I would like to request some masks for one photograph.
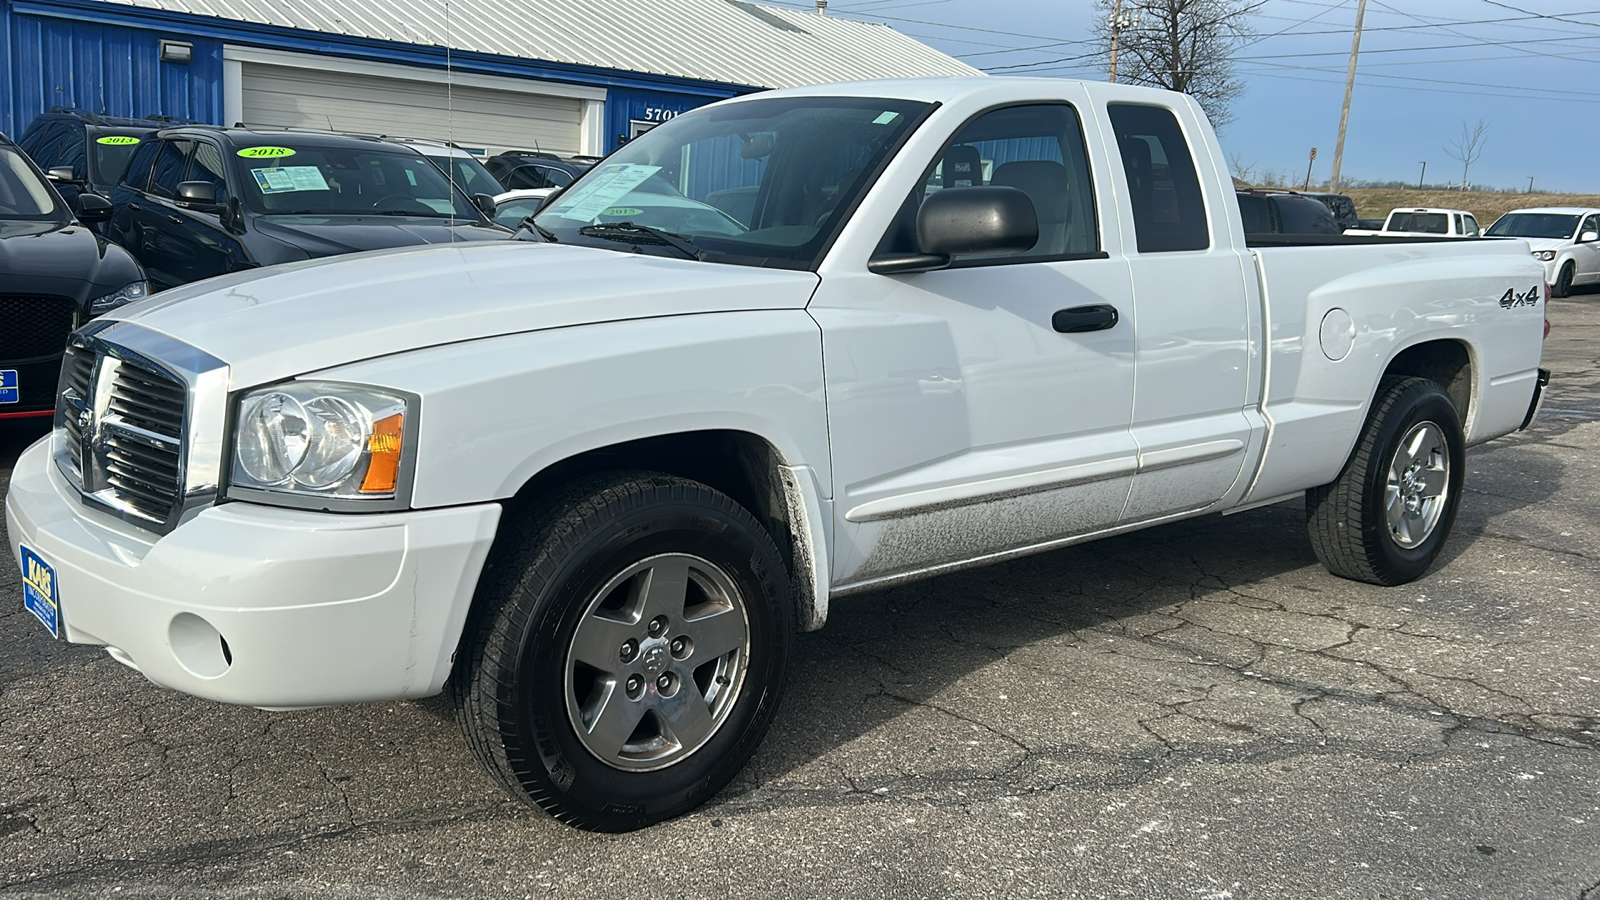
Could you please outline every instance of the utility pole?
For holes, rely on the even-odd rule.
[[[1109,72],[1109,83],[1117,83],[1117,67],[1120,31],[1133,27],[1137,19],[1137,13],[1124,16],[1121,10],[1122,0],[1114,0],[1113,10],[1110,21],[1111,37]]]
[[[1534,176],[1528,176],[1529,182],[1527,192],[1531,194],[1533,192]]]
[[[1364,12],[1367,0],[1360,0],[1356,16],[1353,40],[1347,75],[1347,81],[1330,180],[1329,192],[1337,192],[1339,185],[1343,151],[1357,65]]]
[[[1423,190],[1426,166],[1426,161],[1421,161],[1421,171],[1419,174],[1418,190]]]

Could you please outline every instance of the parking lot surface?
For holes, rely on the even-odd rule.
[[[576,832],[506,798],[470,758],[442,699],[282,713],[222,706],[161,690],[97,649],[56,643],[23,608],[15,560],[0,565],[0,894],[30,896],[202,897],[1047,897],[1232,898],[1366,897],[1600,898],[1600,294],[1553,302],[1544,364],[1556,373],[1541,419],[1528,431],[1470,451],[1465,498],[1440,564],[1418,583],[1386,589],[1335,579],[1311,555],[1299,503],[1189,521],[838,602],[824,631],[799,637],[787,701],[761,751],[735,784],[698,813],[631,835]],[[0,490],[23,444],[40,430],[0,432]]]

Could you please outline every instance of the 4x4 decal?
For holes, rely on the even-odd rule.
[[[1538,306],[1541,294],[1541,286],[1536,285],[1523,293],[1517,293],[1514,288],[1508,288],[1499,301],[1500,306],[1507,309],[1524,306]]]

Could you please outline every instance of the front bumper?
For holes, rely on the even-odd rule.
[[[64,638],[74,643],[100,645],[158,685],[226,703],[276,708],[291,708],[425,696],[439,692],[448,674],[470,601],[502,510],[497,504],[386,514],[350,515],[282,509],[241,502],[217,505],[160,538],[86,508],[54,465],[46,437],[24,452],[14,467],[5,509],[13,558],[20,560],[19,544],[26,545],[54,568]]]

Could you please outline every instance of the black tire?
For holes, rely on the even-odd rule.
[[[1571,295],[1575,273],[1574,263],[1569,261],[1562,268],[1558,274],[1556,281],[1551,288],[1551,295],[1556,298],[1565,298]]]
[[[502,521],[502,533],[480,584],[452,677],[452,696],[465,739],[483,764],[510,792],[576,828],[612,832],[633,830],[687,812],[710,798],[733,778],[755,751],[775,715],[786,672],[791,623],[786,569],[768,533],[734,500],[700,483],[661,474],[630,472],[588,479]],[[650,623],[660,616],[666,620],[659,633]]]
[[[1460,499],[1464,464],[1464,441],[1458,410],[1438,383],[1423,378],[1386,378],[1381,384],[1354,451],[1334,482],[1306,491],[1307,530],[1317,557],[1332,574],[1381,586],[1403,584],[1422,576],[1433,562],[1449,534]]]

